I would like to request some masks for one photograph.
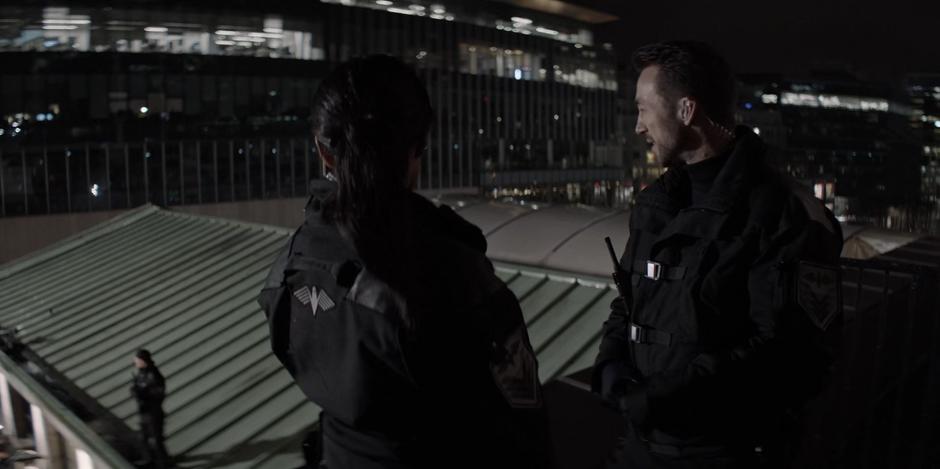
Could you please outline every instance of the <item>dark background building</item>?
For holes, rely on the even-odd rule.
[[[912,108],[910,124],[915,134],[922,141],[921,180],[922,206],[919,213],[922,225],[928,226],[930,231],[934,233],[940,232],[940,74],[920,74],[909,76],[906,83],[910,97]]]
[[[911,110],[905,96],[888,86],[863,82],[843,73],[817,73],[806,79],[760,76],[741,76],[738,116],[742,122],[756,128],[768,143],[775,165],[812,189],[817,197],[824,200],[841,220],[865,224],[875,224],[890,227],[904,221],[895,214],[899,209],[916,206],[920,201],[920,147],[917,136],[909,128]]]
[[[413,63],[427,84],[436,113],[420,185],[423,189],[469,189],[500,197],[536,198],[612,204],[623,200],[625,176],[616,68],[611,46],[595,44],[590,27],[616,17],[572,4],[549,12],[497,2],[409,2],[343,0],[278,6],[246,2],[129,2],[118,5],[91,0],[86,2],[28,2],[0,7],[0,55],[6,65],[0,75],[0,148],[2,152],[2,216],[130,207],[149,201],[168,205],[302,195],[307,181],[319,173],[309,130],[309,108],[318,82],[332,66],[355,56],[385,52]]]

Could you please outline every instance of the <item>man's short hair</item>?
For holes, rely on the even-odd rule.
[[[632,56],[632,64],[637,73],[650,66],[657,64],[660,68],[660,88],[665,95],[672,93],[678,96],[691,96],[698,100],[706,116],[723,125],[730,126],[734,124],[735,98],[735,77],[728,63],[713,49],[705,43],[694,41],[668,41],[646,45],[636,50]]]

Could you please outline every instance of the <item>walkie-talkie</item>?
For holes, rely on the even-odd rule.
[[[617,288],[619,294],[624,304],[624,308],[625,313],[629,314],[628,291],[625,286],[628,279],[628,273],[624,271],[617,257],[611,241],[610,237],[605,237],[605,241],[613,266],[613,270],[612,277]]]

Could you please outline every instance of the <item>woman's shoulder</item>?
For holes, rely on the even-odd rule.
[[[487,247],[486,239],[480,228],[463,218],[451,208],[444,204],[437,205],[420,195],[412,193],[412,208],[414,212],[414,221],[417,229],[430,235],[448,238],[458,242],[485,255]]]
[[[419,247],[422,268],[425,278],[457,297],[463,297],[465,301],[469,301],[469,297],[483,297],[493,294],[505,286],[495,274],[493,265],[483,251],[450,233],[438,233],[424,239]]]

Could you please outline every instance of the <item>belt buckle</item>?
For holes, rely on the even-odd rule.
[[[655,281],[660,279],[662,272],[662,264],[654,261],[647,261],[646,277]]]
[[[630,340],[635,343],[644,343],[645,336],[643,328],[634,324],[630,324]]]

